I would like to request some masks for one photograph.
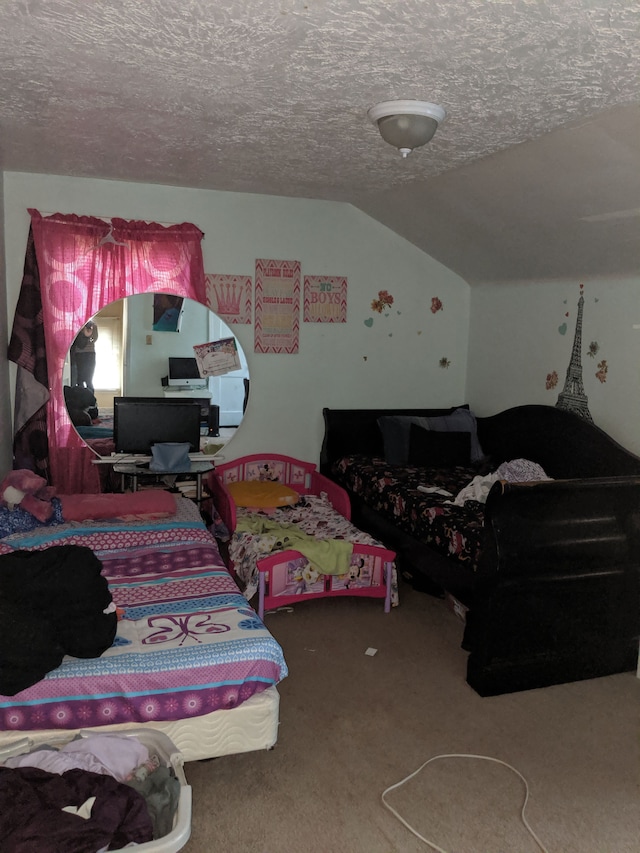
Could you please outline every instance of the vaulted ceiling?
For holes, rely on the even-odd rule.
[[[0,161],[1,169],[351,202],[474,284],[571,277],[637,275],[640,268],[640,3],[621,0],[241,0],[2,0],[0,7]],[[367,109],[379,101],[399,98],[427,100],[442,105],[449,114],[431,142],[403,160],[367,119]]]

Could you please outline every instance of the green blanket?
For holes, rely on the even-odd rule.
[[[353,543],[339,539],[319,539],[301,530],[294,524],[276,522],[259,515],[248,515],[239,519],[236,526],[236,533],[246,532],[258,536],[265,536],[269,545],[268,550],[273,551],[292,549],[300,552],[316,570],[323,574],[339,575],[346,574],[349,570],[353,548]]]

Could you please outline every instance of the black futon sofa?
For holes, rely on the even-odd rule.
[[[467,681],[480,695],[487,696],[634,670],[637,664],[640,635],[640,460],[595,425],[568,411],[548,406],[526,405],[476,419],[478,440],[492,468],[506,461],[522,458],[538,462],[552,480],[523,483],[495,482],[484,504],[480,557],[473,571],[407,532],[402,518],[387,516],[371,506],[344,481],[339,472],[340,459],[355,455],[384,466],[384,450],[378,418],[391,415],[430,417],[446,415],[451,409],[324,410],[325,432],[320,465],[322,473],[342,484],[350,494],[354,523],[381,539],[398,553],[401,568],[414,579],[415,586],[426,585],[449,592],[467,607],[463,646],[468,652]],[[396,471],[386,466],[391,480]]]

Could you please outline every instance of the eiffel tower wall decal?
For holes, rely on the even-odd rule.
[[[564,386],[558,397],[555,407],[573,412],[589,422],[594,422],[588,407],[588,399],[584,390],[582,375],[581,350],[582,346],[582,328],[584,301],[584,297],[581,293],[578,303],[578,311],[574,338],[570,361],[567,370]]]

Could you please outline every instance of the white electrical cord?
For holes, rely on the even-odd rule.
[[[525,787],[525,796],[521,811],[521,818],[525,827],[543,853],[550,853],[530,826],[525,815],[526,806],[529,798],[529,786],[524,776],[513,766],[499,759],[483,755],[469,754],[442,754],[434,756],[423,763],[419,768],[396,784],[390,786],[383,791],[382,796],[383,805],[392,812],[401,823],[420,840],[439,853],[447,853],[447,851],[425,838],[412,827],[385,799],[387,794],[400,787],[413,778],[429,764],[439,759],[461,758],[482,760],[499,764],[513,771],[522,781]]]

